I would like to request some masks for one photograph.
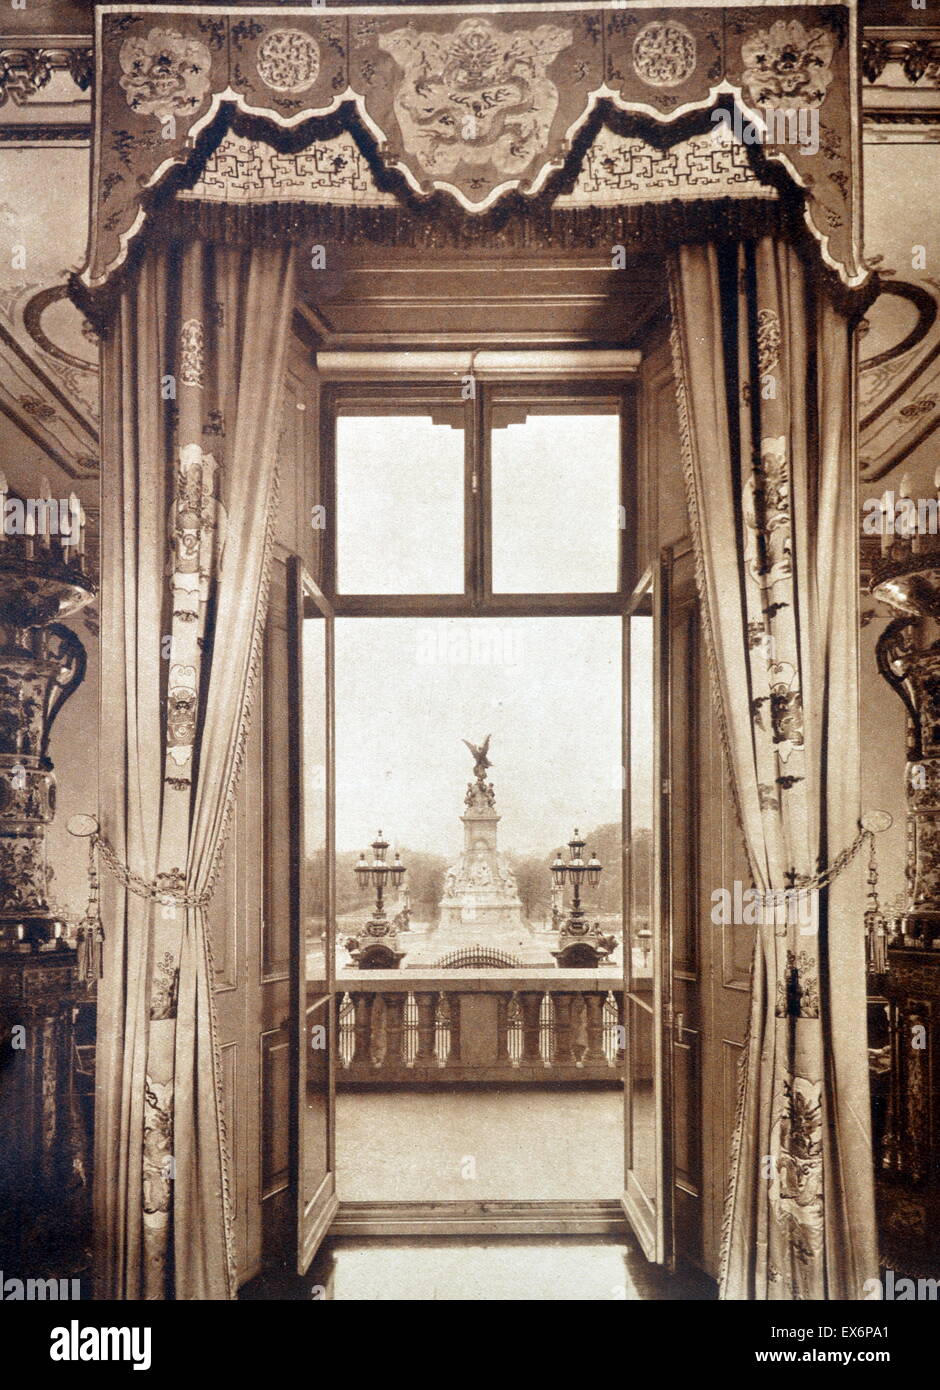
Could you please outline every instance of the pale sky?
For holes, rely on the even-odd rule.
[[[493,586],[495,593],[544,592],[611,592],[617,589],[621,516],[619,503],[620,423],[618,414],[542,414],[532,410],[526,419],[493,430],[490,438],[492,481]],[[341,416],[337,421],[338,589],[343,594],[456,594],[464,589],[464,431],[423,416]],[[597,410],[611,409],[601,401]]]
[[[463,795],[472,776],[472,758],[461,739],[478,744],[491,732],[490,760],[499,813],[499,847],[508,852],[540,852],[565,843],[576,825],[584,830],[621,819],[621,621],[616,617],[569,618],[349,618],[336,620],[336,700],[337,850],[362,850],[381,827],[390,843],[450,856],[461,848]]]

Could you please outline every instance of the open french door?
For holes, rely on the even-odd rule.
[[[668,856],[670,799],[667,648],[670,551],[664,551],[657,566],[646,573],[635,591],[624,621],[624,871],[625,1183],[622,1202],[627,1217],[648,1260],[672,1268],[674,1264],[672,1144],[671,954]]]
[[[304,1275],[337,1210],[335,1171],[335,994],[334,717],[334,618],[330,604],[305,572],[299,557],[291,557],[288,566],[290,644],[291,808],[292,1001],[293,1045],[291,1124],[292,1179],[296,1199],[298,1272]]]

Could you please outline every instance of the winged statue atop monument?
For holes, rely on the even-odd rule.
[[[483,742],[479,747],[464,739],[462,740],[470,751],[474,758],[474,773],[477,779],[481,783],[485,782],[486,770],[493,765],[487,757],[492,735],[488,734]]]

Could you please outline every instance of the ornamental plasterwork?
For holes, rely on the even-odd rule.
[[[87,238],[83,215],[88,174],[88,152],[76,146],[46,149],[5,147],[0,150],[0,234],[8,251],[0,263],[0,327],[4,341],[0,349],[0,409],[23,426],[49,456],[59,460],[70,478],[94,476],[98,468],[98,445],[94,429],[98,411],[97,343],[84,335],[83,315],[65,297],[64,281],[70,267],[80,263]],[[49,227],[56,227],[56,235],[50,238]]]
[[[891,77],[896,81],[899,76],[914,87],[922,81],[927,85],[934,85],[940,82],[940,40],[935,31],[912,33],[906,29],[874,28],[866,27],[862,50],[862,69],[865,80],[872,85],[883,79],[889,86]]]
[[[87,92],[92,82],[93,64],[93,52],[89,46],[46,47],[28,45],[0,48],[0,108],[11,100],[14,105],[22,105],[48,87],[55,72],[66,71],[81,92]]]

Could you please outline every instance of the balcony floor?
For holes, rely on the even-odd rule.
[[[712,1300],[716,1293],[708,1280],[692,1271],[672,1275],[648,1263],[631,1235],[622,1237],[443,1239],[358,1240],[346,1237],[328,1237],[305,1278],[303,1292],[294,1296],[343,1301],[633,1301]]]
[[[623,1094],[621,1088],[584,1085],[577,1088],[525,1087],[456,1090],[447,1088],[383,1091],[340,1091],[337,1097],[337,1190],[341,1201],[591,1200],[619,1198],[623,1188]]]

